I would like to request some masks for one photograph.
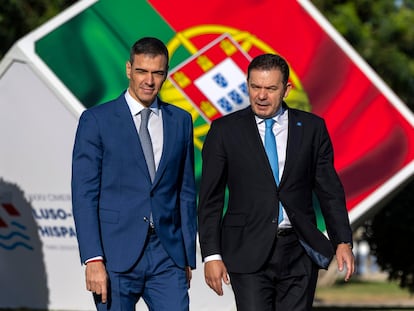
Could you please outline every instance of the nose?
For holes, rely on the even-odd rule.
[[[259,90],[258,97],[260,100],[263,100],[267,98],[267,92],[265,88],[262,88]]]
[[[154,83],[154,77],[152,73],[148,73],[145,78],[145,82],[150,85],[153,85]]]

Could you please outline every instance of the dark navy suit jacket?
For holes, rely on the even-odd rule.
[[[153,183],[151,181],[137,131],[123,92],[117,99],[84,111],[80,118],[74,145],[72,169],[72,189],[73,211],[82,263],[95,256],[104,256],[108,270],[123,272],[132,267],[142,253],[148,230],[148,220],[151,210],[157,234],[167,252],[179,267],[189,266],[196,268],[196,201],[194,169],[193,128],[190,114],[179,108],[158,100],[162,112],[164,143],[161,159]]]
[[[240,273],[254,273],[264,265],[272,249],[276,235],[279,199],[282,203],[300,242],[313,261],[321,268],[327,268],[332,258],[337,244],[343,242],[352,242],[352,234],[346,209],[344,191],[333,165],[333,149],[324,120],[313,114],[288,108],[289,118],[286,160],[279,186],[277,188],[257,126],[252,109],[250,107],[213,121],[203,147],[203,167],[200,190],[199,205],[199,224],[200,244],[203,257],[220,253],[229,272]],[[326,224],[330,240],[317,228],[313,199],[313,192],[317,195]],[[229,192],[228,206],[224,219],[222,217],[225,198],[224,190],[227,185]]]

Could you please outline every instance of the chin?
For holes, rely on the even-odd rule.
[[[256,109],[254,110],[253,110],[256,116],[258,116],[260,118],[265,119],[270,117],[273,115],[270,112],[258,110]]]

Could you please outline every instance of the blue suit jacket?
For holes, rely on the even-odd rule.
[[[153,183],[151,182],[137,131],[123,92],[117,99],[84,111],[80,118],[74,145],[72,169],[72,190],[73,212],[82,262],[95,256],[103,256],[108,270],[120,272],[126,271],[136,262],[143,250],[148,230],[148,220],[151,210],[158,236],[167,252],[178,266],[183,267],[187,265],[195,268],[196,262],[195,247],[196,233],[196,198],[194,170],[193,127],[190,114],[172,105],[159,101],[163,119],[164,142],[162,155]]]

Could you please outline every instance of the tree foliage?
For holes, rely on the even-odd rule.
[[[366,230],[367,239],[371,247],[377,258],[377,262],[383,269],[389,273],[389,278],[399,281],[401,287],[406,288],[412,293],[414,292],[414,246],[411,239],[414,235],[414,225],[413,199],[409,200],[405,197],[401,195],[394,198],[392,205],[384,209],[375,216],[372,221],[367,222]]]
[[[14,43],[29,32],[42,24],[61,11],[77,1],[75,0],[1,0],[0,19],[0,60]]]
[[[410,108],[414,111],[414,0],[403,1],[381,0],[376,1],[368,0],[314,0],[313,2],[334,26],[379,75]]]
[[[314,0],[313,2],[334,26],[390,87],[413,111],[414,109],[414,0],[403,1],[379,0]],[[414,294],[414,245],[412,241],[414,234],[414,181],[407,185],[396,195],[370,220],[366,224],[366,237],[380,267],[389,273],[389,278],[399,281],[401,287],[407,288],[410,292]]]

